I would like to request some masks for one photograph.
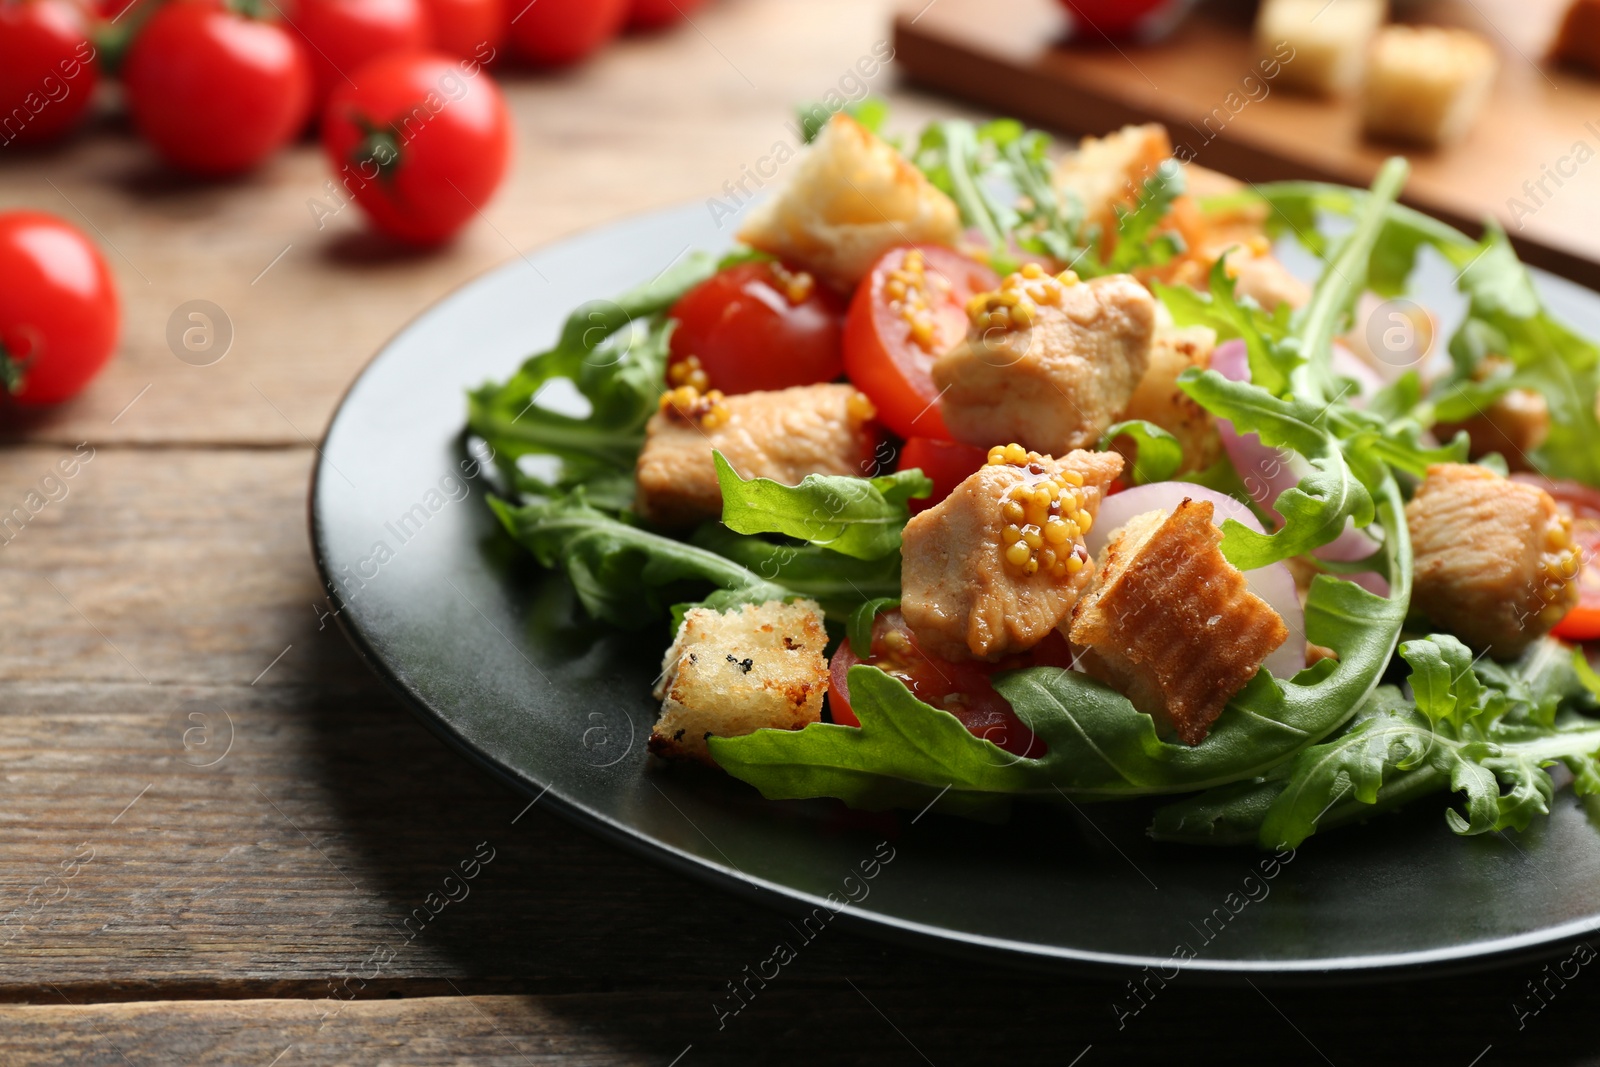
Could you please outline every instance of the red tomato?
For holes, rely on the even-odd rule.
[[[774,262],[749,262],[723,270],[684,295],[669,313],[678,323],[670,339],[670,359],[674,366],[695,357],[707,376],[709,386],[730,395],[832,381],[844,371],[841,339],[844,305],[838,297],[803,272],[791,271]]]
[[[934,491],[929,498],[910,501],[910,511],[917,513],[942,501],[965,479],[985,465],[987,458],[986,450],[956,442],[914,437],[907,440],[900,452],[898,470],[918,468],[934,481]]]
[[[1573,520],[1573,540],[1579,550],[1582,568],[1577,577],[1580,601],[1551,632],[1558,637],[1574,641],[1600,639],[1600,491],[1573,481],[1553,480],[1536,474],[1514,473],[1511,479],[1543,488]]]
[[[514,52],[523,59],[541,65],[562,65],[574,63],[585,58],[615,37],[620,31],[629,12],[629,0],[509,0],[511,19],[509,31]]]
[[[46,404],[60,402],[80,392],[112,355],[117,341],[120,313],[115,282],[97,248],[76,228],[53,216],[39,212],[21,211],[0,214],[0,380],[19,404]]]
[[[844,345],[845,371],[853,383],[873,401],[883,422],[902,438],[923,437],[949,441],[931,376],[932,362],[965,336],[967,329],[966,303],[974,294],[999,288],[999,277],[989,268],[950,249],[937,246],[892,249],[878,261],[856,290],[846,322]],[[928,311],[920,316],[910,307],[914,299],[926,304]],[[913,250],[922,258],[922,270],[906,260]],[[918,322],[921,336],[913,336],[913,321]]]
[[[1062,0],[1063,6],[1086,25],[1074,35],[1081,38],[1093,39],[1103,35],[1113,37],[1127,34],[1138,29],[1146,18],[1174,6],[1174,0]]]
[[[414,244],[431,245],[449,238],[486,204],[505,176],[512,139],[510,114],[493,79],[481,70],[438,54],[401,54],[380,59],[361,70],[359,87],[346,85],[336,91],[323,118],[322,145],[340,180],[379,230]]]
[[[632,0],[628,23],[631,29],[648,31],[659,29],[685,18],[703,5],[706,0]]]
[[[211,176],[235,174],[252,168],[292,140],[304,125],[310,102],[310,67],[296,39],[278,24],[246,17],[210,0],[174,0],[158,10],[135,38],[123,70],[129,107],[135,127],[170,165],[192,173]]]
[[[98,77],[95,49],[89,39],[89,21],[81,7],[66,0],[27,0],[0,3],[0,145],[42,143],[63,133],[77,123],[88,104]]]
[[[506,12],[507,0],[425,0],[424,5],[431,30],[433,46],[437,51],[462,59],[473,59],[481,63],[493,61],[504,42],[508,24]]]
[[[1072,658],[1064,640],[1057,633],[1029,654],[1011,657],[1001,663],[953,662],[934,657],[923,651],[898,609],[878,614],[873,627],[871,655],[864,661],[856,656],[848,640],[841,643],[830,663],[831,682],[829,704],[834,723],[849,726],[861,725],[849,703],[848,668],[865,661],[897,676],[921,701],[951,713],[976,736],[984,738],[1012,754],[1037,758],[1045,753],[1045,745],[1015,715],[1008,702],[994,690],[989,678],[998,671],[1029,666],[1069,667]]]
[[[326,102],[336,90],[353,86],[356,73],[370,62],[395,53],[420,51],[428,47],[431,37],[422,0],[292,0],[285,0],[286,18],[305,44],[313,75],[312,113],[320,115]]]

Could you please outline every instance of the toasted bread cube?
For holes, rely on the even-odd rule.
[[[966,339],[933,363],[932,378],[941,392],[941,409],[947,428],[958,441],[984,448],[1011,441],[1046,455],[1062,455],[1074,449],[1093,447],[1126,406],[1147,369],[1155,323],[1155,303],[1148,290],[1130,275],[1112,275],[1081,283],[1069,273],[1061,280],[1026,269],[1005,279],[1002,290],[983,298],[996,309],[986,312],[974,305],[974,324]],[[1007,325],[989,325],[998,314]]]
[[[1489,95],[1498,66],[1494,51],[1482,37],[1467,30],[1427,26],[1393,25],[1381,31],[1374,42],[1363,99],[1363,129],[1369,137],[1395,140],[1433,147],[1447,145],[1464,138]]]
[[[1285,45],[1289,50],[1288,58],[1282,61],[1278,84],[1285,88],[1323,97],[1339,96],[1357,88],[1369,44],[1386,17],[1386,0],[1263,0],[1257,19],[1255,35],[1258,52],[1264,57],[1282,58]]]
[[[877,438],[872,405],[849,384],[824,384],[742,394],[721,399],[723,421],[689,419],[668,403],[646,425],[646,440],[636,463],[636,511],[645,519],[659,526],[679,527],[721,517],[722,504],[713,455],[719,449],[744,478],[763,477],[794,486],[810,473],[859,477],[866,473]]]
[[[1248,589],[1244,575],[1221,555],[1221,532],[1213,523],[1213,504],[1185,499],[1171,514],[1156,510],[1130,519],[1102,552],[1094,585],[1073,610],[1069,639],[1082,650],[1080,661],[1090,675],[1122,691],[1132,703],[1189,745],[1200,744],[1229,701],[1255,674],[1269,655],[1288,639],[1288,630],[1278,613]]]
[[[1460,464],[1433,465],[1405,511],[1415,554],[1412,606],[1436,625],[1458,636],[1469,647],[1501,659],[1513,658],[1546,632],[1578,601],[1577,577],[1582,559],[1571,537],[1571,523],[1542,488],[1504,478],[1483,467]]]
[[[945,500],[913,517],[904,530],[901,613],[925,650],[946,660],[994,659],[1033,647],[1060,624],[1089,583],[1093,568],[1083,541],[1108,487],[1123,468],[1118,454],[1075,451],[1057,460],[1011,446],[993,452],[989,463],[961,483]],[[1059,502],[1065,493],[1067,502],[1047,512],[1030,496],[1039,488]],[[1011,498],[1029,495],[1025,503]]]
[[[703,607],[689,610],[666,657],[655,695],[663,700],[661,714],[649,739],[649,751],[665,758],[713,763],[705,740],[711,736],[737,737],[764,728],[795,730],[819,721],[829,682],[828,663],[823,653],[827,642],[821,607],[812,600],[771,601],[758,605],[746,605],[721,613]]]
[[[1163,325],[1155,329],[1148,368],[1121,416],[1121,420],[1146,420],[1174,435],[1184,449],[1180,472],[1200,471],[1210,466],[1221,456],[1221,441],[1211,415],[1178,386],[1177,379],[1188,368],[1206,369],[1216,344],[1216,332],[1204,326],[1181,328]],[[1131,462],[1135,458],[1134,451],[1119,441],[1115,447]]]
[[[1082,211],[1086,222],[1099,225],[1103,234],[1114,234],[1118,207],[1133,207],[1141,197],[1144,184],[1174,152],[1165,126],[1151,123],[1126,127],[1102,138],[1084,137],[1075,152],[1062,157],[1053,176],[1053,185],[1061,197],[1075,203]]]
[[[895,150],[848,115],[839,112],[828,123],[803,158],[790,184],[777,196],[755,209],[738,234],[740,241],[812,272],[847,294],[882,254],[897,246],[920,243],[954,246],[962,230],[956,204]]]

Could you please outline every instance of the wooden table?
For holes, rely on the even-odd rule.
[[[707,196],[785,137],[791,101],[821,97],[889,30],[886,5],[855,0],[724,0],[674,36],[626,41],[590,66],[558,77],[507,76],[521,141],[509,186],[457,245],[435,255],[404,254],[365,236],[351,211],[319,230],[307,205],[325,178],[320,156],[304,146],[237,184],[196,185],[161,174],[121,127],[110,126],[44,155],[0,157],[0,206],[56,211],[101,234],[127,302],[121,355],[80,401],[4,431],[0,513],[21,502],[57,460],[86,442],[94,457],[0,552],[0,949],[0,1064],[315,1063],[696,1064],[1053,1064],[1215,1060],[1358,1063],[1389,1055],[1426,1063],[1590,1062],[1600,978],[1585,972],[1517,1028],[1535,966],[1463,980],[1340,989],[1209,987],[1184,976],[1120,1021],[1112,1005],[1137,1006],[1121,984],[999,971],[832,931],[721,1030],[711,1003],[785,932],[781,917],[623,854],[504,790],[448,751],[377,686],[332,626],[319,624],[304,502],[315,445],[345,386],[382,341],[423,305],[520,250],[629,212]],[[193,298],[214,301],[233,323],[234,344],[220,363],[200,368],[175,359],[164,337],[172,309]],[[398,923],[440,889],[448,867],[490,855],[465,897],[408,940]],[[955,106],[896,92],[888,74],[878,80],[906,124]]]

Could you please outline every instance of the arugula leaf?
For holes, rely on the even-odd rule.
[[[1172,286],[1156,283],[1155,292],[1179,326],[1207,326],[1216,332],[1219,342],[1237,338],[1244,341],[1248,354],[1252,381],[1278,396],[1288,389],[1290,373],[1302,360],[1289,340],[1289,307],[1281,304],[1276,314],[1269,315],[1252,301],[1242,302],[1236,297],[1236,281],[1226,272],[1226,254],[1212,266],[1208,282],[1209,293],[1202,293],[1187,286]]]
[[[872,633],[876,618],[880,613],[897,609],[900,605],[900,599],[896,597],[880,597],[865,601],[851,614],[847,629],[847,638],[854,653],[859,659],[866,659],[871,655]]]
[[[902,530],[909,517],[908,499],[925,498],[933,492],[933,482],[916,469],[870,479],[812,474],[795,487],[764,478],[742,479],[719,450],[714,456],[723,502],[722,522],[730,529],[741,534],[781,533],[857,559],[874,560],[899,551]]]
[[[841,555],[821,546],[801,544],[778,544],[760,537],[736,534],[720,524],[708,523],[697,529],[691,539],[692,544],[724,558],[768,581],[818,601],[830,618],[845,622],[862,602],[878,598],[899,597],[901,561],[898,551],[871,561]]]
[[[1160,227],[1165,220],[1173,203],[1187,189],[1183,169],[1176,159],[1168,158],[1143,183],[1135,205],[1131,208],[1117,205],[1116,239],[1100,273],[1131,273],[1137,270],[1162,266],[1186,249],[1181,236],[1175,232],[1160,232]]]
[[[1116,440],[1125,436],[1132,441],[1136,449],[1134,462],[1130,476],[1133,486],[1172,479],[1183,462],[1182,444],[1170,432],[1146,420],[1126,420],[1112,425],[1102,436],[1098,446],[1101,451],[1110,451]]]

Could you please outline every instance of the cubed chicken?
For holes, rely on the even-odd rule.
[[[1033,264],[1005,279],[1001,289],[974,299],[969,309],[972,323],[967,339],[939,358],[931,368],[946,425],[955,439],[984,449],[1009,440],[1046,455],[1062,455],[1074,449],[1092,447],[1125,408],[1148,367],[1156,307],[1149,291],[1129,275],[1113,275],[1082,282],[1069,272],[1052,277]]]
[[[1187,368],[1206,369],[1216,342],[1215,332],[1207,327],[1180,328],[1160,325],[1155,331],[1148,368],[1121,416],[1125,420],[1146,420],[1166,430],[1177,438],[1183,449],[1183,461],[1179,472],[1199,471],[1211,466],[1221,456],[1221,442],[1211,415],[1178,386],[1177,379]],[[1134,452],[1119,440],[1118,449],[1131,461]]]
[[[1470,458],[1476,460],[1491,454],[1500,454],[1511,470],[1534,470],[1529,454],[1544,444],[1551,427],[1548,401],[1537,392],[1521,388],[1509,390],[1481,409],[1472,418],[1460,423],[1440,423],[1434,433],[1442,440],[1448,440],[1461,430],[1468,432],[1470,443]],[[1498,375],[1512,372],[1512,365],[1503,358],[1492,356],[1482,360],[1472,377],[1476,381],[1487,381]]]
[[[662,711],[649,739],[649,750],[661,757],[713,763],[706,742],[710,736],[736,737],[765,728],[795,730],[819,721],[829,682],[828,665],[824,652],[827,641],[821,608],[814,601],[774,602],[739,607],[723,613],[701,607],[689,611],[664,659],[662,676],[654,695],[663,700]]]
[[[739,232],[740,241],[815,273],[840,291],[848,293],[881,255],[892,248],[918,242],[954,246],[961,233],[959,212],[954,202],[893,148],[849,116],[840,112],[829,121],[799,164],[792,180],[779,194],[754,210]]]
[[[924,649],[947,660],[994,659],[1033,647],[1062,622],[1091,580],[1093,566],[1083,542],[1107,488],[1123,468],[1118,454],[1075,451],[1058,459],[1029,452],[1014,444],[991,450],[988,464],[962,482],[945,500],[913,517],[904,530],[901,612]]]
[[[1213,504],[1185,499],[1171,514],[1157,510],[1130,519],[1102,551],[1093,586],[1074,607],[1069,633],[1087,673],[1124,693],[1136,707],[1156,719],[1161,728],[1193,746],[1203,741],[1231,698],[1254,676],[1268,656],[1290,637],[1282,617],[1248,588],[1244,575],[1221,555],[1221,532],[1213,523]]]
[[[719,450],[744,478],[763,477],[794,486],[810,473],[863,477],[877,439],[871,402],[849,385],[825,384],[723,397],[714,390],[706,394],[684,387],[664,395],[661,410],[650,419],[636,469],[636,511],[645,519],[660,526],[677,527],[720,517],[722,506],[713,453]]]
[[[1512,658],[1555,625],[1577,600],[1576,578],[1582,561],[1571,535],[1571,524],[1544,489],[1504,478],[1486,468],[1462,464],[1433,465],[1406,510],[1415,559],[1412,605],[1437,626],[1459,637],[1467,646],[1501,659]]]

